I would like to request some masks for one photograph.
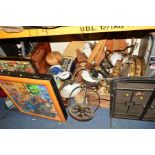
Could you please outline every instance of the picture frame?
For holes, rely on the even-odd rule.
[[[5,71],[10,71],[21,72],[34,73],[38,73],[37,68],[35,66],[33,61],[31,60],[33,59],[25,58],[20,58],[8,57],[10,58],[6,57],[0,57],[0,70]]]
[[[25,73],[19,72],[20,73],[2,71],[0,73],[0,85],[1,87],[20,112],[34,116],[45,118],[52,120],[64,122],[67,120],[67,113],[60,95],[55,82],[53,76],[49,75],[45,75]]]

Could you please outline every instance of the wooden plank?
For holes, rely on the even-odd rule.
[[[96,67],[100,67],[99,66],[101,62],[105,57],[104,47],[105,47],[106,40],[104,40],[102,45],[97,55],[94,60],[94,61],[96,65]]]
[[[105,40],[100,40],[95,46],[90,55],[87,62],[89,63],[87,64],[92,64],[92,63],[95,59],[95,58],[100,52],[101,47],[105,44]]]
[[[84,41],[72,41],[67,47],[64,52],[63,55],[63,57],[71,57],[76,58],[77,56],[77,52],[76,51],[78,48],[81,52],[83,50],[85,43]]]

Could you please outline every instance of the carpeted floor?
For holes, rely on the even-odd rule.
[[[99,109],[96,113],[95,117],[91,120],[87,122],[80,122],[73,119],[69,116],[67,121],[66,123],[62,123],[41,118],[23,114],[16,110],[7,111],[4,107],[4,100],[2,99],[0,99],[0,128],[3,129],[109,129],[110,127],[109,109]],[[138,121],[134,120],[118,119],[114,119],[113,117],[112,121],[112,125],[111,128],[122,129],[132,129],[132,128],[136,129],[141,128],[139,129],[151,128],[155,128],[155,122]]]

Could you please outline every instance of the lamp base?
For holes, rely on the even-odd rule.
[[[74,105],[76,104],[72,105],[69,107],[69,113],[71,116],[72,117],[76,120],[81,121],[87,121],[91,120],[94,116],[94,114],[92,110],[88,105],[84,107],[85,108],[78,106],[80,105]]]

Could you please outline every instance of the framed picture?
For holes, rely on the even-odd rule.
[[[1,87],[5,92],[18,109],[23,113],[41,117],[53,120],[65,122],[67,118],[67,113],[54,80],[54,78],[50,75],[44,75],[36,74],[24,73],[20,72],[18,73],[10,72],[6,72],[2,71],[4,72],[0,72],[0,85]]]
[[[14,58],[0,57],[0,70],[9,71],[16,71],[31,73],[36,73],[37,71],[37,70],[31,59],[19,58]]]

